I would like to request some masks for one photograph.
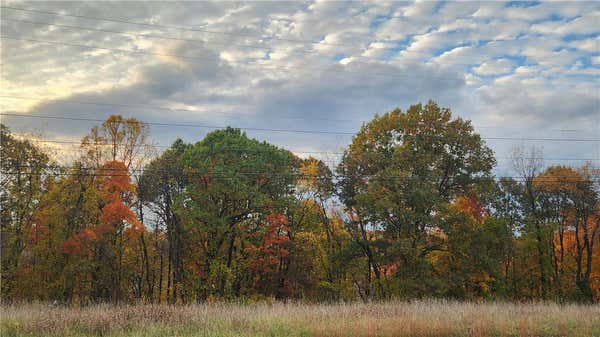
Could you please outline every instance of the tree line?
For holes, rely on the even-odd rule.
[[[82,305],[101,302],[187,303],[220,300],[265,300],[345,301],[426,298],[581,301],[594,302],[600,298],[600,208],[598,172],[589,163],[580,167],[556,166],[544,168],[538,155],[515,155],[515,177],[496,177],[491,173],[495,165],[494,154],[467,120],[453,117],[450,110],[430,102],[376,116],[356,133],[335,169],[316,158],[301,158],[286,149],[250,138],[237,128],[215,130],[193,145],[179,139],[158,155],[149,142],[149,127],[138,120],[115,115],[93,128],[81,141],[81,155],[70,166],[61,166],[34,142],[1,128],[1,301],[52,301]]]

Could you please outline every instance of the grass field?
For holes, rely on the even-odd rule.
[[[54,307],[39,305],[3,306],[1,312],[1,336],[118,336],[122,337],[145,336],[212,336],[369,336],[570,336],[600,336],[600,305],[523,304],[495,303],[482,304],[454,302],[425,301],[421,302],[396,302],[373,304],[342,304],[320,305],[294,304],[257,304],[249,305],[221,304],[178,306],[155,305],[115,306],[104,305],[82,308]]]

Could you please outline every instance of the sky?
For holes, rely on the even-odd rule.
[[[7,114],[92,119],[104,119],[113,113],[154,123],[195,124],[191,126],[151,125],[152,142],[165,147],[178,138],[195,143],[214,127],[227,126],[246,128],[248,135],[289,149],[302,156],[313,155],[333,166],[358,129],[373,116],[431,99],[452,110],[455,116],[470,120],[498,157],[497,174],[511,175],[511,156],[515,148],[528,150],[535,146],[548,164],[581,165],[587,160],[600,167],[600,2],[324,2],[43,2],[1,1],[1,40],[0,109]],[[41,139],[78,142],[97,121],[2,116],[1,121],[15,132]],[[75,144],[44,143],[66,153],[74,153]]]

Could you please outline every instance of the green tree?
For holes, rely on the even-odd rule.
[[[490,172],[495,163],[492,151],[487,147],[468,121],[452,117],[450,110],[442,108],[432,101],[424,105],[413,105],[405,113],[398,109],[375,118],[361,129],[345,152],[337,171],[340,175],[340,197],[351,212],[372,232],[380,231],[389,244],[382,248],[388,261],[398,261],[397,275],[406,294],[422,296],[434,289],[431,265],[427,258],[430,253],[440,249],[444,243],[439,234],[441,221],[439,212],[457,196],[468,191],[479,182],[489,179]],[[378,266],[370,265],[377,275]]]
[[[521,210],[524,216],[523,223],[523,227],[524,239],[533,238],[535,245],[539,276],[539,296],[544,300],[548,299],[550,291],[550,275],[551,269],[550,250],[552,246],[552,228],[544,223],[542,214],[540,192],[534,181],[537,175],[540,174],[543,164],[540,153],[533,147],[531,151],[527,156],[522,149],[516,149],[514,155],[514,168],[518,172],[521,182],[520,195],[519,195]]]
[[[174,142],[172,146],[155,159],[147,164],[138,182],[138,197],[142,204],[150,209],[158,221],[154,229],[156,238],[164,230],[167,242],[167,272],[166,297],[169,302],[173,303],[184,300],[182,292],[185,271],[183,262],[185,246],[184,233],[181,220],[175,212],[174,203],[182,194],[188,180],[183,172],[184,168],[183,154],[189,146],[179,139]],[[162,295],[162,278],[163,272],[161,263],[158,283],[159,295]],[[155,240],[156,245],[160,242]]]
[[[562,295],[565,270],[567,250],[566,236],[570,234],[574,241],[573,253],[575,260],[575,283],[577,290],[576,298],[586,301],[594,301],[594,293],[591,286],[591,281],[594,253],[594,246],[600,234],[600,224],[598,216],[600,202],[597,184],[593,178],[592,169],[587,165],[579,169],[562,166],[553,166],[548,168],[534,179],[534,184],[539,193],[538,201],[542,222],[551,230],[549,242],[557,288]]]
[[[497,221],[505,224],[507,237],[505,237],[502,267],[503,289],[506,295],[516,300],[519,296],[520,283],[523,281],[517,269],[517,236],[523,232],[524,216],[521,206],[522,186],[519,182],[512,178],[500,178],[490,189],[490,198],[487,202],[489,208],[493,210],[493,218]]]
[[[29,141],[20,139],[11,133],[9,129],[0,123],[0,163],[1,167],[0,188],[0,222],[1,268],[0,281],[2,289],[1,295],[5,299],[10,299],[11,292],[18,286],[15,282],[17,269],[24,251],[27,232],[45,188],[44,181],[51,161],[45,153]]]
[[[487,206],[474,194],[457,197],[454,202],[441,212],[443,221],[440,226],[445,236],[444,250],[435,253],[434,263],[439,274],[445,275],[443,296],[462,299],[468,298],[473,299],[503,297],[505,284],[502,273],[505,256],[512,234],[506,223],[506,219],[492,216]]]
[[[244,254],[243,239],[251,235],[265,225],[264,217],[287,203],[292,196],[296,176],[294,158],[290,152],[266,143],[249,138],[238,129],[227,128],[209,133],[203,140],[189,147],[183,154],[187,183],[184,193],[178,200],[176,213],[182,221],[190,246],[200,251],[201,255],[195,279],[196,295],[197,300],[204,300],[211,296],[229,296],[240,293],[242,280],[250,277],[235,264],[237,256]]]

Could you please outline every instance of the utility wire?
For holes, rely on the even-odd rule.
[[[180,41],[192,43],[208,44],[221,45],[221,46],[247,48],[260,50],[264,50],[268,53],[279,52],[294,54],[320,55],[317,50],[307,50],[299,49],[291,50],[275,48],[271,46],[266,46],[243,44],[227,43],[215,41],[175,37],[173,36],[156,35],[104,29],[62,24],[7,18],[2,18],[2,20],[7,22],[24,23],[34,25],[52,26],[71,30],[88,31],[137,37],[142,38],[166,40]],[[370,60],[376,62],[382,62],[380,58],[364,56],[349,56],[347,57],[357,58],[357,60],[352,60],[352,63],[369,65],[372,64],[363,60]],[[447,64],[471,66],[485,61],[485,59],[474,62],[465,63],[451,62],[443,62]],[[377,48],[377,50],[385,50],[393,48]],[[420,53],[412,51],[410,53]]]
[[[184,38],[169,36],[163,36],[140,33],[136,33],[121,31],[87,27],[44,22],[32,21],[7,18],[2,18],[3,21],[32,24],[33,25],[39,25],[52,26],[76,30],[83,30],[114,34],[147,38],[154,39],[171,40],[188,42],[206,44],[213,44],[227,46],[233,46],[245,48],[249,48],[269,51],[274,52],[279,51],[272,47],[253,45],[228,43],[205,40]],[[316,52],[312,51],[296,50],[295,53],[315,54]],[[288,52],[290,51],[286,50],[284,51]]]
[[[525,160],[543,160],[566,161],[600,161],[600,159],[592,158],[568,158],[526,157]],[[287,150],[293,153],[310,154],[316,154],[338,156],[344,155],[345,152],[333,151],[307,151],[284,148],[284,150]],[[81,141],[54,140],[48,139],[25,139],[28,141],[42,143],[63,144],[82,145]],[[267,150],[225,147],[218,150],[228,151],[251,152],[249,153],[262,152],[268,152]],[[172,145],[156,144],[149,144],[150,147],[163,148],[170,148]],[[90,143],[89,146],[113,146],[113,144],[107,143]],[[509,160],[516,159],[513,157],[494,157],[497,159],[504,159]],[[84,149],[80,147],[76,149],[59,149],[62,150],[74,150],[81,151]],[[322,158],[318,160],[325,161]]]
[[[43,99],[38,97],[18,95],[6,95],[0,94],[0,98],[41,101],[48,102],[58,102],[68,104],[75,104],[99,106],[105,106],[121,108],[141,109],[176,112],[189,112],[196,113],[200,112],[197,110],[181,108],[171,108],[162,106],[158,106],[138,104],[114,103],[103,102],[85,101],[69,99],[53,98],[46,101]],[[292,120],[319,121],[346,122],[365,122],[365,119],[343,119],[323,118],[296,116],[264,116],[265,118],[272,119]],[[484,129],[522,129],[525,127],[507,126],[477,126],[477,128]],[[211,111],[210,114],[214,113],[226,116],[236,116],[245,117],[245,115],[243,114],[231,112]],[[551,129],[548,131],[569,132],[586,132],[586,129]]]
[[[50,101],[72,104],[90,105],[99,106],[110,106],[124,108],[144,109],[177,112],[188,112],[197,113],[200,111],[197,110],[181,108],[172,108],[159,106],[155,106],[134,104],[114,103],[96,102],[66,99],[53,99]],[[296,116],[264,116],[270,119],[280,119],[303,120],[329,121],[338,122],[361,122],[364,120],[352,119],[341,119],[319,118],[309,117],[311,118]],[[43,99],[31,96],[4,95],[0,94],[0,97],[4,98],[28,100],[43,101]],[[215,113],[220,115],[239,116],[243,116],[243,114],[239,114],[227,112],[211,111],[211,113]]]
[[[148,122],[142,124],[158,126],[185,127],[212,129],[223,129],[229,127],[251,131],[289,133],[314,134],[351,135],[355,135],[356,132],[325,130],[312,130],[290,129],[261,128],[253,127],[223,126],[185,123]],[[518,141],[541,141],[564,142],[600,142],[600,139],[590,138],[541,138],[519,137],[480,137],[485,140]],[[101,119],[85,118],[42,115],[37,115],[10,113],[0,113],[0,116],[7,116],[25,118],[50,119],[61,120],[86,121],[95,122],[105,122]],[[433,135],[415,135],[415,137],[436,137]]]
[[[71,144],[76,145],[82,145],[81,141],[52,140],[41,139],[27,139],[25,140],[30,141],[44,143]],[[299,153],[330,154],[337,154],[341,155],[344,152],[338,152],[316,151],[307,151],[288,149],[284,149],[292,152]],[[240,148],[221,148],[219,149],[231,151],[256,152],[267,152],[267,150],[255,150]],[[170,148],[172,145],[156,144],[147,144],[152,147],[165,148]],[[90,143],[89,146],[112,146],[112,144],[106,143]]]
[[[222,178],[226,179],[236,178],[235,175],[265,177],[274,177],[319,178],[343,178],[343,177],[391,180],[418,180],[424,178],[419,176],[384,175],[347,175],[332,173],[328,175],[318,174],[309,174],[298,172],[251,171],[238,171],[206,172],[178,171],[146,168],[134,169],[128,169],[126,174],[122,168],[100,167],[82,167],[76,166],[72,167],[56,166],[17,165],[13,167],[24,168],[30,168],[46,170],[85,171],[83,172],[53,172],[48,175],[64,175],[87,176],[91,177],[102,176],[116,177],[131,176],[129,172],[142,174],[146,172],[157,173],[165,173],[170,176],[175,176],[191,178],[206,178],[210,179],[214,178],[218,179]],[[572,181],[582,182],[587,181],[595,181],[592,177],[587,178],[582,178],[570,176],[538,176],[533,179],[539,181],[551,182]],[[32,175],[43,174],[40,172],[23,171],[22,170],[1,172],[4,174],[30,174]],[[501,178],[508,178],[516,180],[528,179],[520,176],[502,176]],[[442,179],[442,176],[430,176],[426,180]],[[97,172],[104,172],[102,173],[90,173],[90,171]],[[486,177],[473,177],[473,179],[482,178]]]
[[[206,61],[215,61],[213,57],[193,56],[188,56],[176,54],[164,53],[159,53],[137,50],[113,48],[97,46],[45,40],[26,38],[20,38],[12,36],[1,35],[0,39],[33,42],[54,45],[61,45],[73,47],[100,50],[104,50],[136,54],[162,56],[172,57],[195,61],[201,60]],[[406,78],[415,78],[414,76],[410,76],[399,74],[394,74],[387,72],[370,72],[356,71],[345,69],[341,70],[333,67],[337,66],[337,64],[326,67],[312,67],[308,68],[303,66],[290,65],[282,66],[244,62],[236,62],[232,61],[228,64],[235,64],[245,66],[256,66],[264,69],[288,71],[294,69],[305,71],[313,71],[317,70],[325,72],[332,72],[346,74],[353,74],[362,75],[368,77]],[[460,78],[456,78],[437,76],[431,76],[429,77],[441,80],[455,81]]]
[[[355,132],[334,131],[306,130],[284,129],[262,128],[248,127],[240,128],[241,129],[251,131],[277,132],[288,133],[317,134],[353,135]],[[9,113],[0,113],[0,116],[5,116],[29,118],[49,119],[81,121],[104,122],[102,119],[82,118],[41,115],[33,115]],[[197,124],[170,123],[152,122],[144,122],[144,124],[156,126],[186,127],[212,129],[223,129],[229,126],[221,126]]]
[[[275,40],[305,44],[310,44],[330,46],[356,47],[355,45],[336,43],[329,43],[321,41],[281,38],[272,36],[216,31],[178,26],[165,25],[130,21],[121,19],[92,17],[92,16],[79,15],[31,9],[9,6],[0,6],[0,9],[8,9],[28,13],[34,13],[58,16],[61,17],[71,17],[75,18],[128,24],[161,29],[172,29],[182,31],[198,32],[233,36],[250,37],[261,39]],[[86,27],[64,25],[36,22],[29,21],[28,23],[35,24],[45,24],[49,25],[62,26],[66,28],[81,29],[90,29]],[[241,47],[255,48],[272,50],[272,47],[266,47],[246,45],[237,45]],[[397,50],[397,46],[376,48],[378,51]],[[437,56],[427,53],[415,51],[410,51],[411,54],[421,54],[430,56],[433,58]],[[290,52],[317,53],[313,50],[296,50]],[[470,66],[475,63],[453,63],[453,64]],[[497,39],[492,42],[510,41],[513,39]],[[377,60],[379,59],[364,56],[360,56],[361,59],[370,59]],[[392,16],[387,19],[405,19],[402,17],[398,17]],[[155,38],[180,39],[175,37],[157,37]],[[111,31],[106,30],[107,33],[121,33],[123,32]],[[359,47],[360,50],[366,50],[366,47]],[[358,63],[366,63],[359,61],[352,61]],[[205,43],[213,43],[206,40]],[[13,19],[7,21],[18,21]],[[122,34],[130,34],[124,32]],[[234,45],[232,44],[224,44],[227,45]]]
[[[207,183],[213,180],[221,181],[226,180],[234,181],[240,178],[240,176],[255,176],[259,179],[283,177],[291,179],[328,178],[328,177],[311,175],[306,175],[295,173],[276,175],[264,173],[240,172],[236,172],[232,175],[212,175],[209,173],[202,175],[185,173],[171,174],[167,174],[167,176],[185,178],[193,178],[206,179]],[[141,177],[143,173],[132,174],[116,173],[91,173],[69,172],[55,172],[45,173],[39,172],[10,171],[1,173],[4,175],[26,175],[43,177],[44,176],[64,176],[87,177],[93,178],[98,177]],[[589,179],[563,176],[565,177],[535,177],[534,181],[542,183],[594,183],[599,181],[589,177]],[[420,177],[384,176],[359,176],[353,178],[381,181],[409,181],[407,180],[419,181]],[[528,178],[518,177],[510,177],[502,176],[497,179],[504,179],[508,178],[518,182],[523,182],[528,180]],[[427,179],[423,181],[429,182],[434,181],[431,179]],[[340,178],[337,176],[331,176],[330,178]]]
[[[20,7],[6,6],[0,6],[1,9],[8,9],[18,11],[66,17],[71,17],[99,21],[122,23],[148,27],[153,27],[163,29],[171,29],[183,31],[198,32],[213,34],[217,34],[233,36],[250,37],[261,39],[265,39],[306,44],[314,44],[332,46],[337,46],[354,47],[353,45],[334,43],[330,43],[319,41],[296,39],[284,38],[252,34],[217,31],[195,28],[190,28],[181,26],[177,26],[136,22],[126,20],[111,18],[103,18],[55,12],[21,8]]]
[[[65,170],[76,170],[109,171],[113,171],[117,172],[121,171],[138,172],[154,172],[173,173],[175,170],[148,168],[131,168],[124,170],[120,168],[102,166],[98,167],[94,166],[83,166],[75,165],[71,166],[57,165],[50,165],[46,164],[42,165],[30,164],[22,164],[18,165],[11,165],[11,167],[24,168],[58,169]],[[259,175],[263,174],[284,175],[297,175],[309,177],[322,177],[329,176],[346,177],[347,175],[331,172],[331,174],[315,174],[296,172],[276,172],[272,170],[254,171],[228,171],[216,172],[208,170],[210,171],[202,173],[188,171],[182,173],[189,174],[199,174],[203,176],[207,174],[227,174],[231,173],[240,174]],[[568,178],[572,178],[572,176],[558,175],[548,176],[542,175],[535,178],[553,179]],[[416,178],[420,178],[418,175],[414,176],[405,176],[389,175],[387,176],[409,179]],[[361,174],[357,175],[348,175],[352,177],[375,177],[378,175],[370,175]],[[511,178],[516,179],[524,177],[519,176],[501,176],[501,178]],[[433,176],[433,178],[442,178],[445,176]]]

